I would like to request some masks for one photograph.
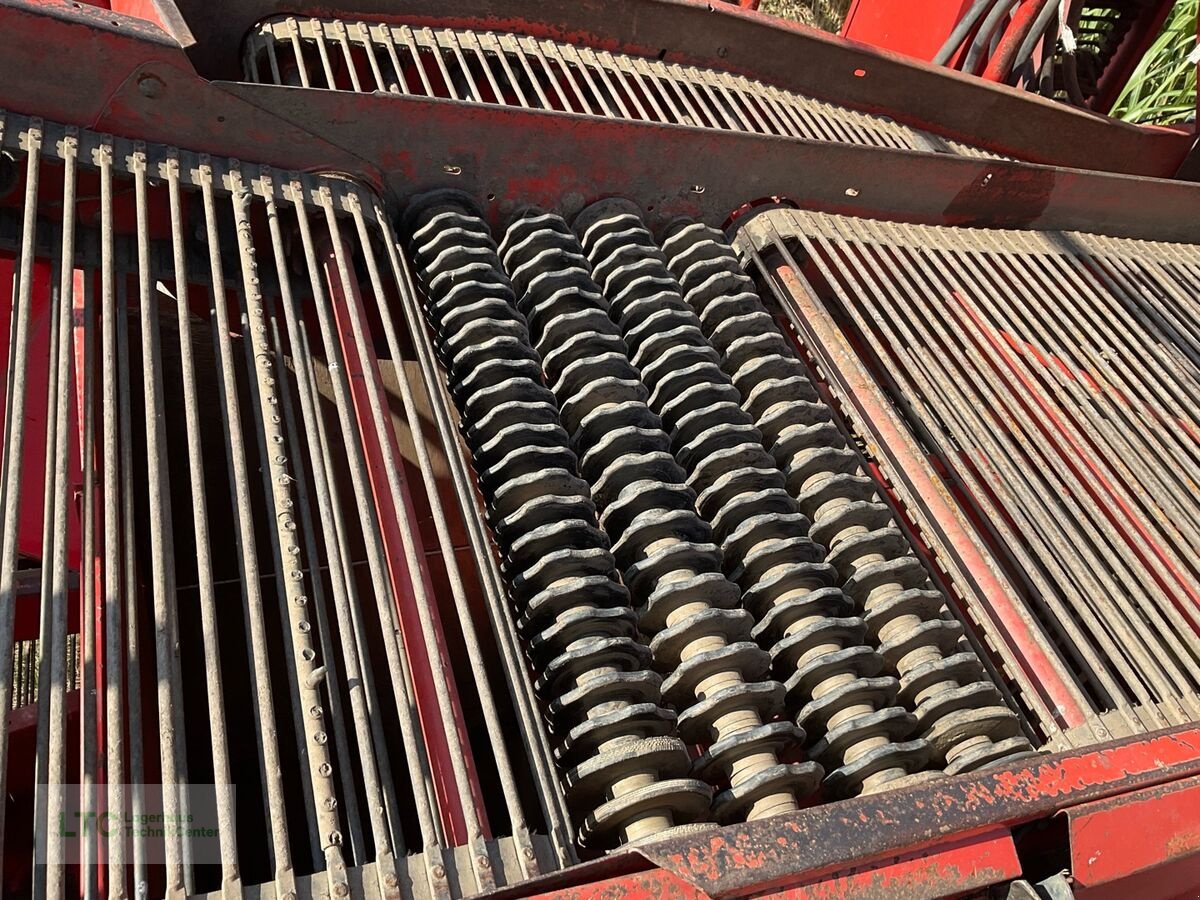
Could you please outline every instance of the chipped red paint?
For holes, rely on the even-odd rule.
[[[780,896],[792,898],[896,898],[956,895],[1011,880],[1023,874],[1010,833],[1011,828],[1077,810],[1092,818],[1112,814],[1112,847],[1120,845],[1120,811],[1136,803],[1147,816],[1158,815],[1174,824],[1159,823],[1130,859],[1168,863],[1154,873],[1170,871],[1172,885],[1186,883],[1186,865],[1200,845],[1194,811],[1200,786],[1200,727],[1182,727],[1172,731],[1115,742],[1094,749],[1049,755],[1034,765],[1015,763],[997,770],[807,809],[794,815],[726,827],[706,834],[626,851],[496,892],[496,900],[521,897],[610,898]],[[1128,878],[1113,883],[1128,887]]]
[[[971,839],[943,844],[932,850],[909,854],[894,860],[837,873],[807,884],[781,891],[774,896],[788,900],[876,900],[901,900],[943,896],[981,889],[1019,877],[1022,869],[1011,834],[1005,829]]]
[[[656,869],[625,876],[611,878],[563,889],[558,889],[545,893],[530,895],[537,900],[619,900],[691,900],[697,900],[708,896],[688,882],[665,870]]]
[[[815,880],[855,866],[885,863],[889,858],[935,848],[1022,823],[1040,820],[1079,804],[1200,775],[1200,727],[1182,727],[1172,731],[1115,742],[1084,752],[1049,755],[1037,763],[1019,762],[990,771],[808,809],[789,817],[765,820],[719,829],[706,838],[668,841],[642,849],[642,855],[714,896],[742,896]]]

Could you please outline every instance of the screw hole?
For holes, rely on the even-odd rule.
[[[488,202],[493,202],[495,199],[495,194],[493,193],[489,193],[485,196]]]
[[[216,118],[218,123],[224,123],[225,121],[225,116],[219,114]]]

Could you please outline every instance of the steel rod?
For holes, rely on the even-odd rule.
[[[288,834],[285,802],[267,651],[262,599],[249,497],[249,481],[231,335],[231,327],[217,218],[211,162],[203,160],[200,175],[208,251],[211,272],[210,317],[220,377],[216,380],[224,428],[226,458],[231,476],[231,502],[236,520],[234,533],[239,568],[243,576],[242,590],[251,659],[250,674],[260,746],[260,768],[264,787],[271,855],[277,888],[282,893],[295,890],[295,877]]]
[[[185,426],[188,451],[188,466],[197,571],[197,582],[206,674],[205,683],[211,741],[219,844],[221,851],[221,883],[224,896],[232,899],[241,895],[241,877],[238,859],[233,787],[229,756],[229,735],[226,723],[224,683],[219,640],[204,465],[189,295],[189,285],[179,180],[179,159],[173,153],[165,163],[172,236],[172,270],[175,294]]]

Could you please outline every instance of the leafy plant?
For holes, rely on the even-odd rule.
[[[1168,17],[1160,34],[1138,66],[1114,106],[1113,116],[1137,123],[1174,124],[1192,120],[1196,113],[1197,68],[1191,57],[1197,42],[1197,16],[1200,0],[1178,0]]]

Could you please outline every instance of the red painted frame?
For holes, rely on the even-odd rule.
[[[553,177],[522,181],[513,167],[501,170],[503,190],[551,203],[580,182],[593,191],[630,182],[646,191],[685,153],[715,179],[702,208],[693,197],[667,197],[668,209],[713,211],[773,193],[775,187],[818,194],[831,170],[839,179],[861,169],[895,185],[883,196],[854,199],[836,179],[826,202],[847,211],[870,211],[872,204],[926,203],[916,217],[991,216],[1024,226],[1133,216],[1142,229],[1175,226],[1191,237],[1198,190],[1192,186],[1009,163],[700,133],[694,130],[367,96],[308,98],[334,106],[348,119],[386,113],[374,136],[393,140],[392,157],[366,153],[330,115],[325,132],[288,118],[288,104],[263,108],[288,92],[214,83],[200,76],[180,45],[153,24],[57,0],[8,0],[0,5],[7,52],[0,60],[0,105],[49,118],[300,168],[348,171],[383,186],[385,163],[397,181],[431,177],[420,164],[453,147],[465,155],[486,153],[479,144],[507,135],[492,152],[507,153],[537,135],[561,160]],[[1119,821],[1134,808],[1166,826],[1103,872],[1081,856],[1096,889],[1146,871],[1148,862],[1185,866],[1195,846],[1175,839],[1196,825],[1185,813],[1200,772],[1200,730],[1191,727],[917,788],[808,809],[792,817],[715,830],[711,835],[620,854],[510,889],[510,896],[567,890],[575,896],[739,896],[773,890],[799,897],[967,890],[1010,879],[1022,872],[1012,828],[1074,810],[1084,822]],[[672,59],[725,67],[869,109],[889,111],[951,137],[982,135],[981,142],[1053,163],[1092,161],[1113,168],[1169,175],[1192,144],[1184,135],[1122,126],[778,22],[752,12],[683,0],[641,0],[622,3],[511,3],[514,15],[498,16],[496,2],[468,0],[455,5],[453,24],[515,28],[641,51],[671,39]],[[227,19],[198,34],[202,42],[238,32],[278,4],[257,0],[231,8],[207,1],[208,14]],[[435,0],[414,0],[405,8],[430,20],[447,16]],[[168,92],[161,104],[143,86],[148,76],[160,80]],[[389,7],[383,0],[362,0],[346,17]],[[1070,852],[1088,853],[1090,834],[1073,842]],[[975,117],[971,104],[987,106],[994,122]],[[49,44],[73,66],[46,59]],[[487,176],[492,157],[472,155]],[[1044,671],[1032,654],[1027,665],[1042,678]],[[394,129],[405,117],[413,117],[406,133]]]
[[[922,0],[916,13],[912,4],[880,0],[853,0],[840,32],[845,38],[926,61],[933,59],[959,19],[972,4],[970,0]],[[1108,63],[1097,85],[1097,91],[1088,108],[1101,113],[1109,112],[1140,61],[1158,35],[1173,5],[1172,0],[1159,0],[1154,4],[1145,6]],[[1040,11],[1041,3],[1036,0],[1025,0],[1004,30],[996,56],[1004,57],[1006,52],[1012,52],[1023,37],[1031,18]],[[994,60],[985,55],[982,77],[990,81],[1006,81],[1009,70],[1002,60]],[[961,54],[954,54],[946,64],[953,69],[960,68]]]
[[[1052,754],[1033,764],[1019,763],[975,775],[960,776],[923,786],[806,809],[799,814],[719,829],[704,837],[670,841],[565,871],[500,892],[502,897],[626,898],[778,896],[792,898],[876,898],[948,896],[981,889],[1028,874],[1011,838],[1015,829],[1066,814],[1071,823],[1071,860],[1082,860],[1083,888],[1111,884],[1128,889],[1128,879],[1148,872],[1157,877],[1170,871],[1170,887],[1179,897],[1200,888],[1200,843],[1195,801],[1200,784],[1200,726],[1186,726],[1171,731],[1114,742],[1087,751]],[[1151,832],[1131,838],[1120,817],[1136,813],[1128,822],[1155,821]],[[1156,885],[1149,875],[1137,881],[1137,896],[1158,896],[1140,892]],[[1098,855],[1106,862],[1102,869],[1085,861]]]

